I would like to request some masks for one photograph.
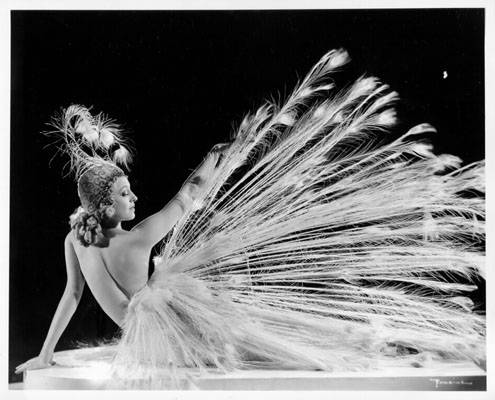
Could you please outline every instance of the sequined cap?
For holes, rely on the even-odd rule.
[[[110,195],[111,187],[112,185],[118,177],[125,176],[124,171],[118,167],[110,164],[101,164],[87,170],[82,174],[78,181],[78,193],[82,206],[87,212],[92,213],[99,209],[102,204],[111,205]]]

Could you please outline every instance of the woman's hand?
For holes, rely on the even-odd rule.
[[[190,176],[186,181],[179,193],[180,199],[191,207],[196,208],[200,208],[199,203],[208,187],[208,184],[214,176],[215,169],[217,168],[221,157],[231,144],[220,143],[222,144],[216,144],[208,154],[200,165]]]
[[[192,173],[188,181],[200,181],[198,182],[193,182],[197,184],[200,182],[208,180],[210,178],[213,171],[218,165],[218,163],[221,157],[230,146],[230,143],[220,143],[215,145],[214,145],[198,168]]]
[[[17,366],[15,372],[17,374],[21,373],[28,370],[32,370],[39,369],[48,368],[54,365],[53,356],[49,357],[43,357],[40,355],[25,362]]]
[[[220,143],[215,145],[214,145],[210,153],[216,153],[223,154],[231,145],[231,143]]]

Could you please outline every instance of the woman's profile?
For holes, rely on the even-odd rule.
[[[435,129],[427,124],[418,125],[397,139],[384,144],[378,138],[395,124],[396,116],[392,106],[398,95],[374,78],[363,77],[342,90],[327,78],[350,60],[344,49],[328,52],[314,67],[283,105],[268,103],[244,119],[230,145],[216,145],[175,196],[164,208],[125,232],[120,222],[132,220],[137,199],[121,166],[130,163],[130,152],[119,126],[101,114],[94,116],[83,106],[70,106],[52,121],[58,148],[69,155],[82,205],[70,218],[71,230],[65,241],[67,285],[39,356],[20,365],[16,372],[51,366],[54,348],[77,306],[85,282],[104,311],[123,329],[114,362],[114,374],[125,383],[133,380],[159,387],[175,386],[182,373],[179,367],[216,367],[222,370],[245,368],[281,368],[339,370],[371,369],[384,363],[418,365],[445,360],[472,360],[480,364],[484,358],[485,317],[474,312],[466,293],[474,289],[473,278],[483,273],[484,200],[464,193],[471,190],[484,191],[484,162],[461,166],[461,160],[451,155],[434,155],[431,146],[418,138]],[[151,249],[166,237],[149,281],[147,267]]]

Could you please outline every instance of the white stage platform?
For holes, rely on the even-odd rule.
[[[238,371],[226,374],[215,372],[202,376],[195,382],[199,390],[370,390],[404,390],[433,391],[437,390],[476,391],[486,390],[486,372],[473,364],[464,362],[444,364],[421,368],[403,367],[385,370],[340,373],[319,371],[261,370]],[[57,364],[47,369],[28,371],[24,374],[24,389],[71,390],[106,389],[111,382],[109,367],[113,352],[113,347],[101,347],[57,352],[54,358]]]

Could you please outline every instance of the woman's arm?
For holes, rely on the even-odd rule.
[[[52,365],[52,359],[55,347],[62,334],[67,326],[77,307],[81,298],[85,283],[73,245],[70,239],[71,231],[67,236],[64,244],[67,275],[67,281],[65,289],[53,318],[48,332],[39,356],[36,357],[18,366],[15,372],[18,373],[31,369],[45,368]]]
[[[146,246],[151,247],[165,237],[165,236],[185,213],[189,209],[193,206],[193,201],[202,196],[202,190],[213,173],[219,159],[221,152],[225,147],[225,145],[216,145],[196,170],[192,173],[176,196],[158,212],[141,222],[132,229],[132,232],[136,232],[138,240]]]

